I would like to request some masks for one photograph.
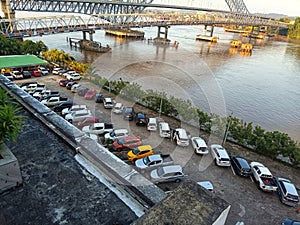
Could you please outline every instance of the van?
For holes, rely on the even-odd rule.
[[[176,144],[183,147],[189,146],[189,138],[185,129],[181,128],[176,128],[174,132],[173,137],[172,137],[175,142],[176,140]]]
[[[147,130],[150,131],[156,131],[157,129],[157,119],[155,118],[149,118],[147,126]]]
[[[165,138],[170,138],[171,133],[170,130],[169,124],[165,122],[160,122],[159,125],[159,133],[160,137]]]

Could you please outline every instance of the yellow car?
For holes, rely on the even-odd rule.
[[[154,154],[154,152],[151,146],[149,145],[144,145],[136,147],[132,150],[131,150],[127,153],[128,159],[129,160],[132,162],[133,162],[138,159],[143,158],[150,155]]]

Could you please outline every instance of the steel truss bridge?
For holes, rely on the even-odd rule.
[[[0,31],[8,37],[13,36],[39,35],[53,33],[77,31],[89,29],[102,29],[143,27],[156,26],[187,25],[206,25],[213,26],[236,25],[264,26],[282,28],[287,28],[289,25],[267,18],[262,18],[251,15],[242,0],[225,0],[231,11],[226,11],[201,8],[186,6],[155,4],[150,3],[154,0],[125,0],[121,1],[113,0],[112,1],[80,0],[73,1],[69,0],[11,0],[11,10],[47,12],[59,12],[72,13],[76,12],[90,15],[91,16],[70,15],[46,17],[23,18],[13,19],[4,19],[0,20]],[[178,11],[174,12],[165,13],[161,11],[154,13],[142,13],[146,7],[191,10],[184,13]]]

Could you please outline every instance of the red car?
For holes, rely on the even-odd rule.
[[[122,138],[116,139],[113,143],[112,148],[111,150],[115,151],[119,151],[131,149],[136,147],[142,144],[142,141],[140,136],[127,136]]]
[[[32,72],[31,70],[31,75],[35,77],[41,77],[42,75],[42,73],[41,72],[37,70],[33,70]]]
[[[84,99],[89,100],[90,100],[94,99],[97,93],[96,90],[92,89],[90,89],[85,93],[84,98]]]
[[[84,120],[77,123],[77,127],[81,129],[82,128],[85,126],[87,126],[91,125],[95,123],[99,123],[99,122],[98,118],[93,117],[89,117],[85,119]]]
[[[64,79],[59,81],[59,85],[63,87],[67,87],[65,86],[70,82],[68,80]]]

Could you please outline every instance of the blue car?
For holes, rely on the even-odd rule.
[[[282,223],[282,225],[300,225],[300,221],[298,221],[288,218],[286,218]]]

